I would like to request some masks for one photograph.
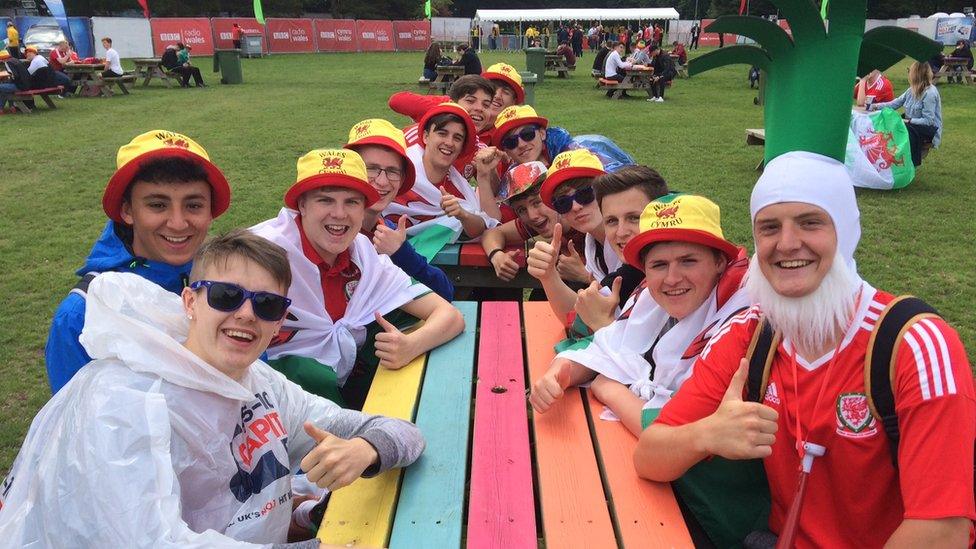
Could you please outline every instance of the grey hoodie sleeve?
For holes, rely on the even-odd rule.
[[[285,421],[289,434],[288,452],[293,468],[297,468],[300,461],[314,446],[314,440],[304,431],[303,422],[310,421],[321,429],[345,439],[360,437],[370,443],[376,450],[379,456],[379,462],[365,471],[363,476],[373,476],[390,468],[406,466],[414,462],[425,449],[425,440],[417,427],[410,422],[382,416],[365,414],[359,411],[344,409],[329,400],[309,393],[276,372],[277,381],[275,389],[286,415]]]

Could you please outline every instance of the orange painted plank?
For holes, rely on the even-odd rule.
[[[462,266],[482,267],[486,267],[490,266],[483,248],[480,243],[464,243],[460,247],[458,264]],[[513,259],[518,263],[520,267],[525,267],[526,263],[524,246],[522,247],[508,247],[505,251],[519,251]]]
[[[547,547],[617,548],[617,544],[601,480],[580,391],[572,388],[545,414],[533,413],[536,459],[545,542]],[[554,316],[547,302],[524,302],[523,312],[530,383],[540,378],[548,368],[554,355],[553,345],[565,337],[561,322]]]
[[[602,465],[623,548],[655,547],[694,548],[670,484],[643,480],[637,474],[633,465],[633,454],[638,440],[621,422],[600,420],[599,416],[604,406],[587,390],[589,405],[598,443],[598,456]]]

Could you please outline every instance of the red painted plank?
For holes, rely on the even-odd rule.
[[[466,243],[461,245],[459,255],[459,265],[463,266],[482,267],[490,266],[483,248],[480,243]],[[505,251],[515,251],[519,252],[513,257],[519,266],[524,268],[526,264],[525,253],[524,247],[508,247]]]
[[[467,531],[467,548],[530,549],[537,547],[534,500],[525,398],[519,307],[517,302],[484,302],[482,306],[478,360],[468,522]]]
[[[606,501],[580,391],[572,388],[545,414],[533,413],[536,459],[545,541],[547,547],[617,548],[617,544]],[[523,306],[529,374],[532,384],[546,372],[554,355],[553,345],[565,336],[561,323],[554,316],[547,302],[525,302]]]
[[[625,548],[656,547],[689,548],[694,547],[669,483],[648,482],[638,476],[633,465],[633,455],[638,439],[620,422],[605,421],[598,418],[604,406],[587,391],[590,410],[598,442],[598,454],[603,467],[622,543]]]

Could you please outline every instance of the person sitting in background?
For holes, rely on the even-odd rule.
[[[258,359],[289,315],[292,275],[285,249],[239,228],[205,243],[195,257],[186,288],[177,296],[132,273],[107,273],[93,280],[88,292],[89,310],[83,341],[94,360],[37,414],[0,493],[0,536],[14,547],[45,546],[71,532],[71,545],[79,547],[233,547],[320,548],[319,541],[288,544],[293,473],[301,468],[320,489],[340,490],[361,478],[415,462],[426,446],[418,427],[403,420],[351,411],[305,391]]]
[[[6,102],[18,91],[30,89],[30,76],[27,70],[27,66],[19,59],[12,56],[8,50],[0,50],[0,62],[10,78],[6,81],[0,82],[0,111],[3,114],[12,114],[17,112],[16,108],[6,108]],[[33,99],[27,101],[29,107],[33,108]]]
[[[671,82],[677,74],[673,59],[656,44],[652,44],[649,49],[649,54],[652,60],[654,72],[650,79],[651,83],[651,90],[653,97],[646,100],[650,102],[664,102],[665,89]]]
[[[105,69],[102,74],[103,78],[122,77],[124,74],[124,70],[122,67],[119,53],[112,47],[112,39],[109,37],[104,37],[101,41],[103,47],[106,51],[104,61]]]
[[[441,64],[442,52],[440,46],[436,43],[432,42],[426,51],[424,59],[423,73],[423,77],[429,81],[434,81],[436,78],[436,67]]]
[[[610,54],[611,49],[607,42],[602,42],[593,62],[592,69],[592,73],[595,75],[603,76],[604,74],[606,58]]]
[[[650,65],[651,60],[647,53],[645,50],[646,44],[643,40],[639,40],[635,46],[633,53],[627,58],[627,61],[635,65]]]
[[[30,75],[31,89],[43,89],[61,85],[66,85],[70,84],[70,78],[66,81],[57,79],[55,73],[49,66],[47,60],[39,54],[35,46],[29,46],[24,49],[25,56],[28,63],[28,74]]]
[[[894,100],[893,90],[890,81],[878,70],[873,70],[867,75],[859,80],[854,89],[854,95],[857,107],[864,107],[868,102],[877,104],[887,102]],[[868,96],[873,99],[867,101]]]
[[[871,110],[878,110],[888,107],[895,109],[904,107],[903,117],[909,136],[912,160],[915,166],[920,166],[922,148],[925,143],[931,143],[933,147],[938,147],[941,141],[942,127],[941,96],[933,82],[931,66],[926,62],[913,62],[909,69],[909,89],[892,101],[872,104]]]
[[[563,56],[565,60],[567,65],[571,67],[575,66],[577,57],[573,49],[567,41],[562,41],[556,50],[554,54]]]
[[[464,75],[480,75],[482,72],[482,64],[475,50],[467,44],[462,43],[457,46],[457,52],[461,54],[459,59],[452,64],[458,66],[464,66]]]
[[[673,56],[677,57],[678,63],[681,65],[687,65],[687,52],[683,43],[676,41],[672,42],[672,51],[669,53]]]
[[[71,79],[64,71],[64,66],[68,64],[80,62],[80,60],[76,52],[70,48],[68,41],[62,40],[52,49],[48,60],[48,64],[55,73],[55,78],[59,85],[65,86],[66,91],[69,95],[76,91],[76,86],[73,85]]]
[[[196,84],[200,88],[203,84],[199,68],[192,66],[184,66],[179,60],[179,56],[178,51],[179,45],[171,45],[167,46],[165,51],[161,57],[160,65],[167,71],[175,74],[180,77],[180,85],[183,89],[189,87],[189,81],[192,75]]]
[[[199,67],[193,66],[190,62],[190,47],[182,43],[177,43],[177,59],[179,64],[182,68],[181,72],[184,76],[183,83],[183,87],[188,87],[189,76],[192,76],[196,87],[205,87]]]
[[[968,40],[962,39],[957,41],[955,49],[949,54],[949,57],[960,59],[967,59],[965,71],[972,71],[974,64],[974,59]],[[961,84],[963,80],[963,73],[964,69],[962,67],[956,66],[953,75],[950,75],[950,80],[954,75]]]
[[[631,69],[633,64],[623,60],[623,57],[626,47],[624,42],[615,42],[607,56],[604,67],[604,78],[608,80],[613,80],[617,82],[622,82],[625,77],[625,69]],[[615,90],[607,90],[606,97],[611,98]],[[628,97],[625,90],[621,92],[621,97]]]

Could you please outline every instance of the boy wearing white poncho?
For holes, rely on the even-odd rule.
[[[691,365],[709,339],[727,319],[749,305],[746,295],[739,287],[747,265],[744,251],[724,239],[720,224],[719,207],[706,198],[692,195],[669,194],[650,203],[643,211],[640,222],[641,232],[626,245],[623,255],[628,264],[644,270],[646,277],[643,286],[614,323],[597,331],[590,345],[582,349],[568,350],[558,354],[546,375],[534,386],[530,400],[537,412],[545,412],[567,387],[593,380],[592,390],[633,433],[640,434],[643,420],[648,423],[691,372]]]
[[[7,547],[42,547],[319,548],[318,540],[286,544],[292,504],[291,475],[301,467],[318,486],[337,491],[360,477],[414,462],[425,446],[418,428],[404,421],[345,410],[326,399],[309,394],[258,359],[288,311],[289,264],[283,249],[244,231],[234,231],[202,245],[181,298],[133,273],[103,273],[89,284],[82,344],[93,359],[37,414],[10,473],[0,489],[0,538]]]
[[[397,370],[416,357],[453,338],[463,329],[464,319],[452,305],[420,283],[415,283],[386,256],[378,254],[368,237],[360,233],[366,209],[380,198],[377,192],[368,182],[365,164],[356,151],[337,149],[317,149],[298,159],[298,179],[285,195],[285,206],[277,217],[252,227],[251,231],[282,246],[288,254],[294,278],[288,294],[293,303],[279,335],[272,341],[268,351],[271,364],[305,389],[357,409],[361,407],[377,365]],[[397,309],[425,323],[419,328],[405,335],[383,317]],[[376,358],[367,346],[372,340]]]

